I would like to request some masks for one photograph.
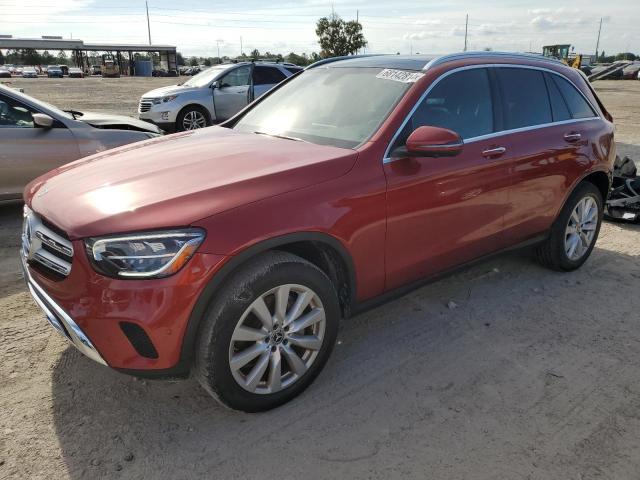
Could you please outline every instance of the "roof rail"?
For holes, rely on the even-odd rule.
[[[376,56],[383,56],[380,54],[365,54],[361,55],[352,55],[333,57],[322,59],[309,65],[304,69],[309,69],[314,68],[334,62],[348,59],[361,58]]]
[[[491,57],[512,57],[547,62],[565,65],[562,61],[549,57],[545,57],[540,54],[527,53],[509,52],[479,51],[470,51],[443,55],[428,62],[422,70],[426,70],[435,66],[452,61],[461,59],[486,56]]]

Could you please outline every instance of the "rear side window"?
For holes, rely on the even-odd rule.
[[[391,149],[405,145],[407,139],[414,130],[422,126],[435,126],[449,129],[457,133],[464,139],[485,135],[493,132],[493,110],[490,83],[487,70],[483,68],[477,68],[454,73],[440,80],[420,104],[409,120]]]
[[[564,98],[573,119],[589,118],[597,116],[589,104],[573,85],[565,79],[557,75],[550,75]]]
[[[505,129],[508,130],[544,124],[552,122],[551,108],[543,74],[541,71],[521,68],[496,68],[496,73],[502,94],[502,104],[505,120]]]
[[[256,66],[255,65],[253,75],[253,81],[254,85],[276,84],[280,82],[286,78],[286,75],[277,68],[274,67]]]
[[[288,67],[284,67],[286,70],[293,74],[297,73],[302,70],[304,69],[300,67],[290,67],[286,66]]]
[[[552,110],[553,121],[559,121],[570,120],[572,117],[567,105],[555,82],[553,81],[552,74],[545,73],[545,78]]]

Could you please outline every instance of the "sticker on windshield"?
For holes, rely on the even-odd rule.
[[[424,74],[419,72],[411,72],[393,69],[385,69],[375,76],[378,78],[396,81],[404,83],[413,83],[415,82],[424,76]]]

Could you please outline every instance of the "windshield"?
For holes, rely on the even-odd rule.
[[[26,100],[31,103],[37,108],[42,108],[50,110],[55,115],[73,120],[73,116],[68,113],[63,111],[56,107],[50,104],[34,98],[22,93],[18,92],[13,92],[18,94],[16,96],[19,100],[22,99]]]
[[[256,132],[295,138],[318,144],[349,148],[353,148],[365,141],[376,131],[411,85],[384,74],[382,68],[337,68],[316,68],[307,70],[263,100],[239,120],[234,129],[244,132]]]
[[[183,84],[185,86],[197,87],[201,87],[208,86],[213,80],[217,76],[222,72],[226,70],[231,66],[228,65],[222,66],[212,67],[194,76]]]

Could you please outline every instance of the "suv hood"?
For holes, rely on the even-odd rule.
[[[185,93],[198,90],[201,90],[201,87],[195,87],[180,85],[172,85],[170,86],[162,87],[149,91],[142,95],[142,98],[157,98],[173,94]]]
[[[88,124],[96,128],[111,129],[134,130],[161,134],[162,130],[155,125],[145,121],[122,115],[114,115],[95,112],[82,112],[82,116],[77,116],[77,120]]]
[[[186,226],[214,214],[279,194],[317,184],[344,175],[352,168],[357,157],[356,151],[252,134],[241,133],[221,127],[210,128],[175,134],[124,146],[75,161],[41,176],[27,185],[24,195],[27,205],[67,233],[71,239],[162,228]]]

